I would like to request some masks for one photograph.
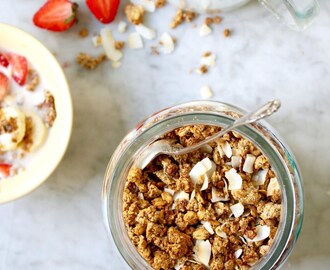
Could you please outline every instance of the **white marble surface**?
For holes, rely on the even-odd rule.
[[[78,30],[87,25],[92,33],[102,27],[88,12],[84,2],[80,0],[80,23],[66,33],[52,33],[36,28],[31,21],[33,14],[44,1],[2,0],[0,4],[0,21],[17,26],[33,34],[55,53],[60,63],[70,63],[64,70],[70,84],[75,110],[74,130],[69,148],[63,161],[46,183],[29,195],[17,201],[0,206],[0,270],[56,269],[61,270],[90,269],[126,269],[121,261],[115,254],[116,247],[109,243],[102,221],[100,194],[103,174],[109,158],[122,137],[140,120],[152,112],[175,103],[200,98],[199,89],[204,84],[211,85],[215,93],[214,98],[252,109],[262,102],[274,97],[281,98],[283,106],[279,113],[269,120],[282,135],[294,152],[301,166],[305,189],[305,218],[302,232],[294,251],[283,269],[329,269],[330,259],[330,212],[329,208],[330,202],[330,143],[329,139],[330,125],[330,3],[326,0],[321,1],[322,12],[313,26],[303,33],[294,32],[279,24],[260,6],[254,2],[234,12],[225,14],[223,23],[215,30],[212,36],[201,38],[192,26],[180,27],[170,32],[179,39],[175,54],[167,56],[151,56],[149,47],[157,42],[149,42],[146,49],[137,52],[125,47],[123,64],[120,69],[113,70],[109,62],[92,71],[85,71],[74,63],[75,55],[82,50],[97,54],[88,39],[79,39]],[[190,69],[198,66],[199,56],[208,49],[217,54],[219,64],[204,76],[189,74]],[[174,9],[169,6],[147,18],[149,25],[153,25],[161,32],[167,29]],[[223,38],[222,32],[225,27],[233,29],[233,36],[227,39]],[[122,7],[118,19],[123,16]]]

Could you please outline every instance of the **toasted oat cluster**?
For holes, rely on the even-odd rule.
[[[179,156],[173,156],[162,155],[153,160],[143,171],[132,166],[127,177],[123,197],[123,216],[129,238],[143,258],[155,269],[179,269],[183,270],[194,269],[248,269],[266,254],[276,234],[280,219],[281,211],[281,191],[277,180],[268,160],[254,144],[235,132],[229,132],[224,137],[194,152]],[[176,144],[184,146],[192,145],[210,136],[219,131],[219,127],[200,125],[181,127],[164,135],[164,138],[173,140]]]

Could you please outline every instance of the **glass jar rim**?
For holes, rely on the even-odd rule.
[[[137,128],[126,136],[111,158],[106,173],[102,192],[103,208],[105,223],[110,236],[128,265],[137,270],[142,266],[148,269],[152,269],[138,253],[135,247],[129,241],[123,221],[121,208],[122,193],[119,186],[123,189],[124,179],[124,172],[133,165],[133,161],[146,146],[163,134],[178,127],[185,125],[200,124],[224,126],[230,124],[233,120],[246,112],[242,109],[227,103],[215,101],[193,101],[171,107],[158,112],[140,123]],[[301,216],[299,220],[298,229],[294,239],[298,236],[301,226],[303,213],[302,188],[300,180],[301,178],[297,164],[291,152],[268,123],[261,121],[256,124],[240,127],[235,130],[256,145],[269,159],[282,187],[282,200],[283,208],[280,225],[274,241],[265,257],[256,264],[257,269],[269,269],[283,262],[288,255],[283,258],[284,248],[288,248],[288,242],[292,235],[296,219],[296,204],[301,206],[300,212]],[[129,244],[124,246],[122,237],[126,238],[124,242]],[[298,185],[294,186],[296,180]]]

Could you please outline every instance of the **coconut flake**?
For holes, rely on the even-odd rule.
[[[196,163],[190,172],[189,175],[194,184],[195,185],[199,183],[202,179],[202,178],[206,173],[207,171],[204,165],[200,162],[199,162],[197,163]]]
[[[216,168],[216,166],[214,162],[213,162],[208,158],[204,158],[201,162],[205,167],[207,171],[208,176],[210,176],[211,177],[214,172]]]
[[[100,35],[96,35],[92,37],[92,42],[95,47],[97,47],[101,46],[102,42],[101,36]]]
[[[242,183],[242,179],[240,175],[237,172],[235,168],[233,168],[226,172],[225,173],[225,177],[228,179],[229,185],[228,189],[231,190],[241,189]]]
[[[217,149],[221,158],[223,158],[225,155],[224,151],[222,149],[218,143],[217,148]]]
[[[271,178],[267,188],[267,196],[273,196],[276,192],[280,191],[280,188],[277,178]]]
[[[266,225],[260,226],[262,225],[258,225],[256,228],[256,235],[252,240],[246,236],[244,236],[248,243],[249,242],[256,242],[261,241],[269,237],[270,233],[270,227],[269,227]]]
[[[211,222],[205,221],[201,221],[202,224],[207,231],[212,235],[214,234],[214,231],[210,223]]]
[[[162,34],[160,38],[160,44],[163,46],[159,49],[165,54],[169,54],[173,52],[174,50],[174,46],[175,44],[173,38],[166,32]]]
[[[253,169],[254,163],[256,159],[256,157],[254,155],[248,154],[247,153],[246,157],[243,167],[243,171],[249,173],[253,173]]]
[[[231,166],[234,168],[239,168],[241,161],[241,157],[239,156],[232,156],[231,159]]]
[[[116,49],[115,46],[115,41],[109,28],[102,28],[100,32],[102,45],[108,58],[113,61],[115,62],[119,61],[122,57],[122,53],[121,51]]]
[[[200,36],[205,36],[209,35],[212,31],[212,30],[207,24],[203,23],[202,27],[200,29]]]
[[[200,90],[201,97],[204,99],[208,99],[212,97],[213,95],[213,93],[211,89],[208,85],[204,85],[206,86],[202,86]]]
[[[244,244],[247,244],[247,242],[245,238],[241,236],[239,236],[239,237]]]
[[[200,183],[201,181],[205,182],[206,178],[205,176],[206,176],[210,178],[215,170],[216,166],[209,158],[204,158],[204,159],[196,164],[195,165],[192,169],[189,174],[190,178],[191,178],[195,185]]]
[[[225,155],[229,158],[231,158],[232,154],[232,150],[230,144],[226,141],[224,141],[220,143],[220,145]]]
[[[144,38],[150,40],[154,39],[156,36],[156,31],[153,29],[149,28],[142,24],[140,24],[135,26],[136,31]]]
[[[130,34],[129,33],[128,39],[129,47],[133,49],[138,49],[143,48],[143,42],[141,37],[139,33],[135,32]]]
[[[210,0],[201,0],[201,4],[204,10],[207,10],[210,5]]]
[[[266,169],[262,169],[260,170],[252,176],[252,181],[255,183],[253,184],[259,185],[263,185],[265,182],[267,174],[269,170],[268,168]]]
[[[222,232],[221,226],[217,226],[219,227],[216,227],[215,232],[218,236],[222,238],[227,239],[227,235],[223,230]]]
[[[195,193],[196,195],[195,189],[194,189],[191,194],[190,196],[190,200],[193,200],[195,197]]]
[[[243,250],[241,249],[239,249],[235,251],[234,254],[235,258],[238,259],[242,254]]]
[[[174,190],[168,188],[164,188],[164,191],[172,195],[173,196],[175,192]]]
[[[233,214],[236,218],[241,216],[244,212],[244,208],[243,204],[239,202],[240,203],[235,204],[231,206],[230,207],[231,210]]]
[[[194,249],[194,254],[197,260],[203,264],[203,265],[208,266],[211,255],[211,245],[208,239],[204,241],[202,240],[196,240],[196,243]]]
[[[112,61],[112,68],[119,68],[122,64],[122,63],[118,61],[114,61],[113,63]]]
[[[176,192],[173,196],[173,201],[180,199],[190,200],[189,199],[189,194],[183,191],[178,191],[180,192]]]
[[[209,183],[209,179],[206,173],[204,176],[204,180],[203,184],[201,188],[201,191],[206,190],[208,187]]]
[[[133,4],[142,6],[144,10],[150,12],[154,12],[156,8],[155,2],[151,0],[131,0],[131,1]]]
[[[204,64],[204,66],[213,67],[216,65],[216,57],[214,54],[210,54],[206,56],[201,57],[200,63],[203,67]]]
[[[201,152],[207,153],[211,154],[213,150],[213,149],[210,145],[206,144],[207,145],[203,145],[200,149]]]
[[[120,21],[118,25],[118,32],[120,33],[124,33],[126,31],[127,27],[127,23],[124,21]]]
[[[139,192],[138,194],[138,198],[142,200],[144,200],[144,196],[143,193]]]
[[[179,270],[185,265],[183,264],[178,264],[178,263],[174,266],[175,270]]]
[[[225,197],[221,197],[217,195],[216,188],[214,187],[212,187],[212,191],[211,193],[212,195],[211,202],[215,203],[221,201],[228,201],[229,199],[228,193],[224,192],[226,193],[226,196]],[[226,180],[225,183],[226,185]]]

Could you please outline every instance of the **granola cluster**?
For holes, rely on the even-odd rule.
[[[143,258],[155,269],[180,269],[184,270],[193,269],[248,269],[266,254],[273,241],[279,224],[281,212],[281,192],[274,172],[268,160],[254,144],[235,132],[229,132],[220,139],[192,153],[176,156],[161,155],[155,159],[143,170],[132,166],[126,180],[123,196],[123,216],[129,238]],[[186,146],[195,144],[219,131],[219,127],[200,125],[180,127],[162,137],[168,139],[179,145]]]

